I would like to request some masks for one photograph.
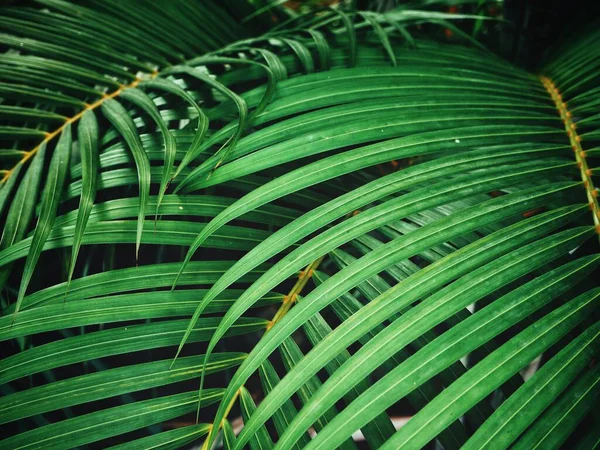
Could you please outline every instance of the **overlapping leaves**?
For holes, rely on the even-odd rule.
[[[0,420],[25,424],[5,445],[17,448],[80,446],[147,427],[150,434],[123,446],[174,448],[206,436],[208,446],[222,433],[227,448],[356,448],[351,436],[358,428],[372,448],[419,448],[437,438],[444,448],[528,446],[558,447],[579,424],[583,432],[593,418],[587,415],[598,393],[598,373],[590,364],[598,350],[598,290],[591,281],[598,264],[596,231],[585,196],[594,194],[590,176],[573,159],[572,139],[594,156],[597,138],[598,56],[589,50],[600,36],[595,31],[558,50],[544,72],[559,88],[577,125],[568,136],[550,94],[537,78],[479,49],[409,35],[406,26],[426,22],[449,27],[447,14],[401,10],[388,14],[331,12],[303,18],[259,38],[236,35],[225,11],[209,2],[197,5],[181,1],[162,7],[146,3],[133,22],[129,3],[91,1],[81,5],[43,0],[46,9],[9,8],[2,42],[21,50],[5,53],[2,119],[12,149],[1,152],[6,171],[0,199],[5,224],[0,247],[0,280],[10,301],[0,319],[0,337],[22,347],[0,361],[0,376],[6,393],[0,401]],[[153,425],[194,412],[200,406],[203,423],[157,433]],[[201,391],[141,397],[138,393],[201,378]],[[389,411],[406,397],[415,416],[397,432]],[[51,258],[64,257],[64,274],[44,285],[39,275]],[[73,416],[70,408],[109,398],[126,404]],[[204,388],[204,376],[231,369],[231,379],[217,389]],[[111,356],[149,354],[151,360],[113,368]],[[203,354],[167,359],[152,352],[164,347],[184,352],[192,345]],[[526,382],[518,372],[543,353],[542,368]],[[87,371],[63,380],[54,378],[55,369],[71,365]],[[46,425],[44,415],[60,408],[65,420]],[[246,425],[236,438],[229,421],[239,414]],[[247,382],[256,375],[261,381],[260,403]],[[160,16],[166,24],[162,32],[149,25]],[[577,414],[560,416],[560,408],[577,408]],[[85,35],[62,53],[70,37]],[[306,340],[301,348],[295,340],[299,329]],[[27,377],[43,383],[22,388]],[[549,417],[563,426],[548,430]],[[163,39],[162,33],[172,33],[179,39]],[[214,414],[204,407],[217,403]]]

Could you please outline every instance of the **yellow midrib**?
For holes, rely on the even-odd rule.
[[[593,183],[592,176],[592,172],[587,163],[586,154],[581,144],[581,139],[576,130],[576,125],[572,120],[572,115],[562,97],[558,89],[551,79],[546,76],[540,76],[539,78],[554,102],[564,124],[566,132],[569,138],[571,146],[575,154],[577,164],[580,170],[581,176],[586,192],[588,202],[593,215],[593,220],[597,233],[600,234],[600,208],[598,202],[598,193]]]
[[[81,118],[86,112],[97,108],[103,104],[106,100],[114,98],[118,96],[126,89],[135,87],[142,81],[155,78],[160,72],[156,71],[155,72],[146,74],[142,77],[138,77],[131,83],[126,85],[122,85],[116,90],[110,93],[104,95],[98,100],[91,104],[86,104],[85,108],[73,116],[67,118],[63,124],[55,130],[51,132],[47,132],[44,139],[35,147],[29,151],[25,151],[21,160],[5,173],[0,183],[1,184],[7,181],[17,166],[25,163],[37,153],[41,147],[50,141],[61,133],[67,125],[75,122]]]

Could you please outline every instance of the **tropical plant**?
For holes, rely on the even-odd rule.
[[[592,163],[599,152],[600,29],[591,27],[551,48],[537,76],[488,51],[475,38],[487,18],[468,14],[479,7],[448,13],[444,5],[485,2],[426,1],[381,12],[322,8],[303,14],[242,2],[157,2],[37,0],[3,7],[0,98],[2,185],[0,192],[0,285],[3,291],[0,421],[4,426],[2,448],[177,448],[199,442],[236,449],[418,448],[437,445],[446,448],[592,448],[600,443],[600,417],[593,407],[600,391],[598,288],[596,282],[600,215]],[[412,416],[400,427],[396,419],[399,414]],[[351,438],[358,429],[366,444]]]

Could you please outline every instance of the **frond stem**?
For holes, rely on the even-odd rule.
[[[600,234],[600,207],[598,201],[598,192],[593,183],[592,176],[592,171],[588,166],[585,152],[581,144],[581,139],[576,130],[576,125],[572,119],[572,114],[567,107],[567,103],[563,101],[562,97],[558,89],[551,79],[545,76],[539,76],[540,80],[552,98],[563,122],[573,150],[575,154],[576,161],[579,168],[589,204],[590,210],[592,211],[594,223],[597,233]]]
[[[323,255],[311,263],[302,271],[300,273],[297,281],[290,291],[288,295],[284,296],[282,304],[277,312],[267,327],[266,331],[268,332],[289,310],[296,301],[302,290],[306,285],[324,258],[324,255]]]
[[[95,109],[102,105],[105,101],[119,96],[126,88],[134,88],[142,81],[148,79],[152,79],[158,76],[159,72],[155,70],[154,72],[145,74],[141,77],[138,76],[133,82],[126,85],[120,85],[120,87],[114,91],[108,94],[104,94],[100,99],[90,104],[86,104],[83,110],[71,117],[66,118],[65,122],[58,128],[51,132],[47,132],[43,140],[35,147],[29,151],[24,151],[21,160],[10,169],[5,172],[0,184],[6,182],[19,164],[24,164],[36,154],[42,146],[50,141],[57,136],[61,134],[64,129],[67,125],[75,122],[81,118],[87,111]]]
[[[265,334],[287,313],[300,294],[302,290],[306,285],[326,255],[323,255],[308,265],[304,270],[299,273],[298,279],[290,291],[289,294],[283,297],[283,301],[281,306],[269,324],[266,329]],[[216,429],[210,431],[218,433],[223,425],[241,392],[241,388],[240,387],[231,400],[226,409],[223,419]],[[211,440],[207,437],[204,445]]]

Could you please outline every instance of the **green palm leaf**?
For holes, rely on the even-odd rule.
[[[527,41],[509,42],[511,4],[466,1],[368,2],[368,10],[321,2],[191,1],[151,2],[39,0],[3,6],[0,104],[0,309],[0,427],[5,448],[226,448],[230,449],[483,448],[592,448],[598,444],[596,401],[600,393],[598,291],[600,211],[595,184],[600,142],[598,28],[590,21],[532,58],[540,69],[536,74],[496,54],[512,47],[528,53]]]

